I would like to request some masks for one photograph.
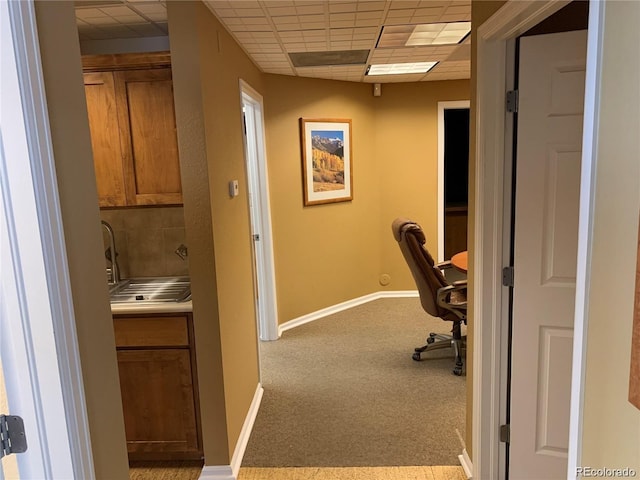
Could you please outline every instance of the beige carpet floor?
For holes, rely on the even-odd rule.
[[[465,390],[466,377],[453,376],[453,352],[449,349],[424,354],[422,363],[411,360],[413,348],[420,345],[430,331],[448,333],[452,324],[428,316],[420,306],[418,297],[377,300],[286,331],[279,341],[260,343],[264,395],[243,461],[242,467],[308,467],[458,465],[458,455],[462,453],[466,419]]]

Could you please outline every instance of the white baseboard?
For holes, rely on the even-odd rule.
[[[230,465],[224,465],[222,466],[204,466],[202,471],[199,477],[199,480],[236,480],[236,476],[234,475]]]
[[[472,462],[470,458],[466,449],[463,449],[462,454],[458,456],[461,465],[465,472],[466,476],[468,480],[472,480],[473,476],[472,471],[473,473]]]
[[[383,298],[395,298],[418,297],[417,289],[407,291],[381,291],[369,294],[334,305],[296,318],[279,325],[278,330],[278,336],[281,336],[283,332],[299,326],[319,319],[371,301]]]
[[[258,383],[254,396],[239,436],[231,461],[231,466],[234,476],[237,477],[242,461],[250,436],[253,427],[259,410],[264,391],[260,383]]]
[[[212,466],[205,466],[199,476],[199,480],[236,480],[249,439],[254,424],[256,419],[264,391],[260,383],[258,383],[253,399],[243,425],[231,460],[230,465]]]

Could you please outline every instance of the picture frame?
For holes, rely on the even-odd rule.
[[[351,132],[351,119],[320,119],[300,118],[300,125],[303,183],[303,200],[305,206],[352,201],[353,172]]]

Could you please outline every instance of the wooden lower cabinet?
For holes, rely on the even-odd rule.
[[[166,316],[114,317],[114,324],[127,445],[130,460],[158,460],[201,459],[202,453],[197,385],[191,316],[182,314],[178,316]]]

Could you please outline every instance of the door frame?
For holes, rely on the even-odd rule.
[[[0,215],[3,225],[1,254],[3,265],[0,295],[3,299],[0,311],[2,326],[2,359],[8,400],[12,413],[24,415],[28,447],[27,453],[17,456],[20,476],[55,478],[53,477],[95,478],[72,296],[51,138],[33,1],[23,2],[2,2],[2,28],[3,86],[2,116],[4,120],[1,140],[0,165],[2,188],[2,211]]]
[[[264,121],[264,113],[263,97],[245,81],[240,78],[241,105],[249,107],[251,111],[244,114],[245,122],[244,126],[246,134],[244,135],[245,158],[247,169],[247,178],[248,194],[252,227],[252,235],[255,234],[253,226],[259,224],[260,241],[255,241],[252,237],[252,243],[254,250],[257,301],[256,306],[258,318],[259,339],[265,341],[278,340],[278,320],[275,267],[268,175]]]
[[[505,235],[510,227],[506,214],[510,208],[511,176],[511,131],[505,109],[505,97],[513,70],[514,39],[566,5],[568,0],[523,1],[510,0],[477,29],[477,77],[475,108],[475,174],[474,239],[471,257],[473,284],[473,407],[472,430],[473,451],[472,458],[473,478],[504,478],[505,450],[499,439],[499,427],[506,419],[506,377],[504,367],[508,352],[508,340],[505,336],[508,319],[508,295],[501,278],[502,267],[508,265],[509,244]],[[583,137],[575,317],[568,472],[573,472],[580,463],[586,341],[588,284],[592,237],[592,206],[594,198],[595,141],[598,128],[599,92],[598,74],[602,65],[602,37],[603,7],[597,2],[590,2]]]
[[[445,135],[445,126],[444,111],[448,109],[461,109],[465,108],[470,109],[470,100],[462,100],[458,101],[446,101],[438,102],[438,202],[438,262],[444,261],[445,223],[444,225],[445,218],[444,187]]]

